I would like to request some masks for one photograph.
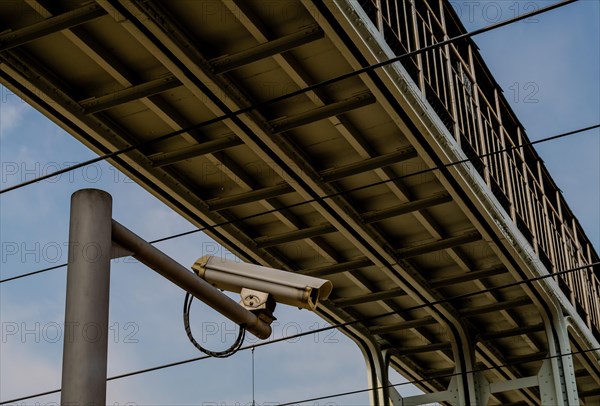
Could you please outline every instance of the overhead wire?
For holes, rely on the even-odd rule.
[[[600,128],[600,123],[544,138],[515,145],[499,150],[482,154],[457,161],[425,169],[410,173],[387,178],[383,180],[347,189],[326,195],[283,206],[246,216],[241,217],[179,233],[149,241],[150,245],[197,233],[199,232],[212,230],[256,218],[266,215],[317,202],[384,184],[400,180],[467,163],[474,160],[512,151],[516,149],[551,141],[577,134],[594,129]],[[61,264],[0,280],[0,284],[61,268],[67,266],[67,263]]]
[[[152,139],[146,140],[74,165],[10,186],[0,190],[0,195],[38,182],[47,179],[61,175],[83,167],[121,155],[186,133],[195,130],[230,119],[236,118],[238,116],[315,90],[371,71],[446,45],[473,37],[540,14],[574,3],[579,0],[565,0],[554,4],[480,28],[403,54],[387,60],[360,68],[339,76],[322,81],[265,101],[242,108],[163,135]]]
[[[444,374],[437,374],[429,378],[425,378],[393,384],[358,390],[339,393],[281,404],[278,406],[286,406],[293,405],[305,402],[343,396],[382,389],[412,384],[417,384],[431,380],[469,374],[519,365],[528,361],[520,361],[518,362],[508,362],[503,364],[490,366],[469,371]],[[124,378],[184,364],[213,358],[212,356],[207,355],[195,358],[154,367],[114,376],[107,378],[107,382]],[[6,405],[20,401],[31,399],[52,394],[61,393],[60,388],[5,401],[0,401],[0,405]],[[600,347],[575,351],[548,356],[537,359],[536,361],[542,361],[562,357],[588,353],[591,352],[600,351]],[[239,352],[257,347],[297,338],[301,335],[299,333],[294,335],[286,336],[276,340],[240,347]]]
[[[310,398],[296,401],[276,404],[279,406],[287,406],[298,405],[303,403],[340,397],[362,393],[397,387],[411,384],[413,385],[436,379],[445,378],[450,378],[467,374],[471,374],[518,365],[523,363],[522,361],[520,362],[508,362],[501,365],[477,368],[475,369],[463,372],[456,372],[437,375],[434,377],[403,382],[395,384],[382,385],[371,388],[350,391]],[[575,351],[567,353],[562,353],[541,358],[538,361],[548,360],[596,351],[600,351],[600,347]]]
[[[124,148],[46,175],[35,179],[0,190],[0,194],[13,190],[98,162],[115,157],[153,143],[159,142],[195,129],[234,117],[270,104],[308,92],[390,64],[426,51],[483,33],[572,3],[578,0],[567,0],[538,10],[467,33],[452,38],[399,56],[307,87],[291,93],[223,115],[171,133]],[[540,276],[485,290],[457,296],[413,307],[368,318],[370,320],[421,308],[432,306],[453,300],[487,292],[562,274],[588,268],[592,269],[600,263],[592,264]],[[575,131],[524,144],[520,146],[514,146],[502,151],[497,151],[436,167],[360,187],[361,189],[389,182],[407,177],[414,176],[455,165],[468,162],[475,159],[550,140],[599,127],[600,124]],[[362,319],[334,325],[324,328],[239,348],[241,350],[249,349],[331,329],[343,327],[356,323],[367,321],[367,319]],[[106,380],[120,379],[130,376],[157,370],[203,359],[212,358],[207,356],[177,362],[111,377]],[[252,217],[242,218],[163,238],[155,242],[163,241],[249,219],[258,216],[254,214]],[[62,264],[27,274],[1,280],[1,283],[63,267],[67,264]],[[40,396],[60,392],[60,389],[25,397],[1,402],[0,404],[5,404]],[[551,356],[544,359],[600,350],[598,348]],[[352,190],[345,191],[300,203],[307,204],[322,199],[345,193],[351,192]],[[307,401],[343,396],[350,392],[306,400]],[[428,379],[422,379],[391,386],[422,382]],[[486,369],[502,368],[509,365],[498,365]],[[279,210],[271,210],[257,215],[268,214]],[[370,388],[365,391],[375,390],[379,388]],[[464,373],[473,373],[477,371],[468,371]],[[290,405],[298,402],[284,404]],[[448,374],[452,376],[457,374]]]
[[[600,261],[598,262],[542,275],[494,287],[471,292],[413,306],[401,310],[386,312],[381,314],[335,324],[316,329],[312,329],[287,336],[266,340],[261,342],[239,347],[237,352],[260,347],[315,334],[328,331],[334,329],[344,328],[352,325],[395,315],[400,315],[409,312],[422,309],[457,300],[463,299],[490,292],[540,280],[586,269],[600,266]],[[152,367],[117,375],[107,378],[107,381],[116,380],[186,364],[211,358],[214,358],[210,355],[205,355]],[[0,401],[0,405],[3,405],[60,392],[60,389],[53,390],[6,401]],[[586,350],[581,352],[591,352],[599,349]],[[500,368],[506,365],[500,365],[493,368]]]

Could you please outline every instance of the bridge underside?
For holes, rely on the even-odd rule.
[[[600,400],[600,371],[597,333],[593,315],[574,306],[557,278],[493,289],[559,269],[548,261],[501,199],[490,188],[489,174],[471,163],[406,176],[465,158],[470,152],[451,131],[457,123],[449,125],[399,63],[372,71],[274,103],[270,99],[389,58],[386,47],[364,10],[355,2],[176,1],[104,0],[98,2],[29,0],[0,2],[0,25],[13,31],[0,35],[0,70],[1,82],[98,154],[105,154],[225,115],[230,116],[114,157],[110,162],[198,227],[209,227],[207,234],[244,260],[332,280],[335,291],[319,312],[332,323],[360,320],[344,331],[364,349],[372,385],[385,384],[388,364],[425,391],[439,397],[412,399],[413,404],[435,400],[455,404],[473,402],[496,404],[555,404],[578,398],[583,405]],[[385,403],[386,391],[374,391],[373,403]],[[449,301],[444,299],[484,290],[481,294]],[[598,257],[588,246],[586,264]],[[249,106],[259,106],[234,116],[229,114]],[[556,357],[570,351],[581,352],[573,356]]]

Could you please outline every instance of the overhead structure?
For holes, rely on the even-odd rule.
[[[411,380],[419,380],[424,395],[402,399],[393,388],[372,391],[372,404],[422,404],[436,401],[448,404],[597,404],[600,400],[600,289],[598,268],[584,267],[600,259],[532,146],[521,146],[529,139],[471,40],[452,43],[293,97],[269,100],[464,33],[464,28],[447,0],[337,0],[333,1],[155,0],[29,0],[0,2],[0,81],[98,154],[106,154],[177,131],[179,135],[112,157],[110,162],[165,203],[245,261],[332,280],[335,290],[319,308],[320,315],[335,324],[391,312],[389,316],[356,323],[343,329],[364,351],[371,386],[386,386],[388,366]],[[497,286],[584,266],[580,270],[496,290]],[[439,303],[442,299],[483,290],[481,295]],[[443,167],[470,157],[469,163]]]

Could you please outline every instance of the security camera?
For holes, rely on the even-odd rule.
[[[250,309],[275,307],[268,302],[268,294],[276,302],[311,310],[316,308],[320,300],[326,299],[332,291],[332,283],[327,280],[306,276],[262,266],[228,260],[213,256],[204,256],[197,260],[192,268],[198,275],[217,288],[242,294],[242,305]]]

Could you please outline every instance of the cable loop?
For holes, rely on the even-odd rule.
[[[194,298],[188,291],[185,296],[183,308],[183,319],[185,331],[191,343],[200,351],[212,357],[219,358],[226,358],[236,353],[240,348],[244,342],[246,329],[240,325],[239,328],[239,332],[235,342],[227,349],[222,351],[212,351],[207,349],[196,341],[191,331],[189,317],[192,302]]]

